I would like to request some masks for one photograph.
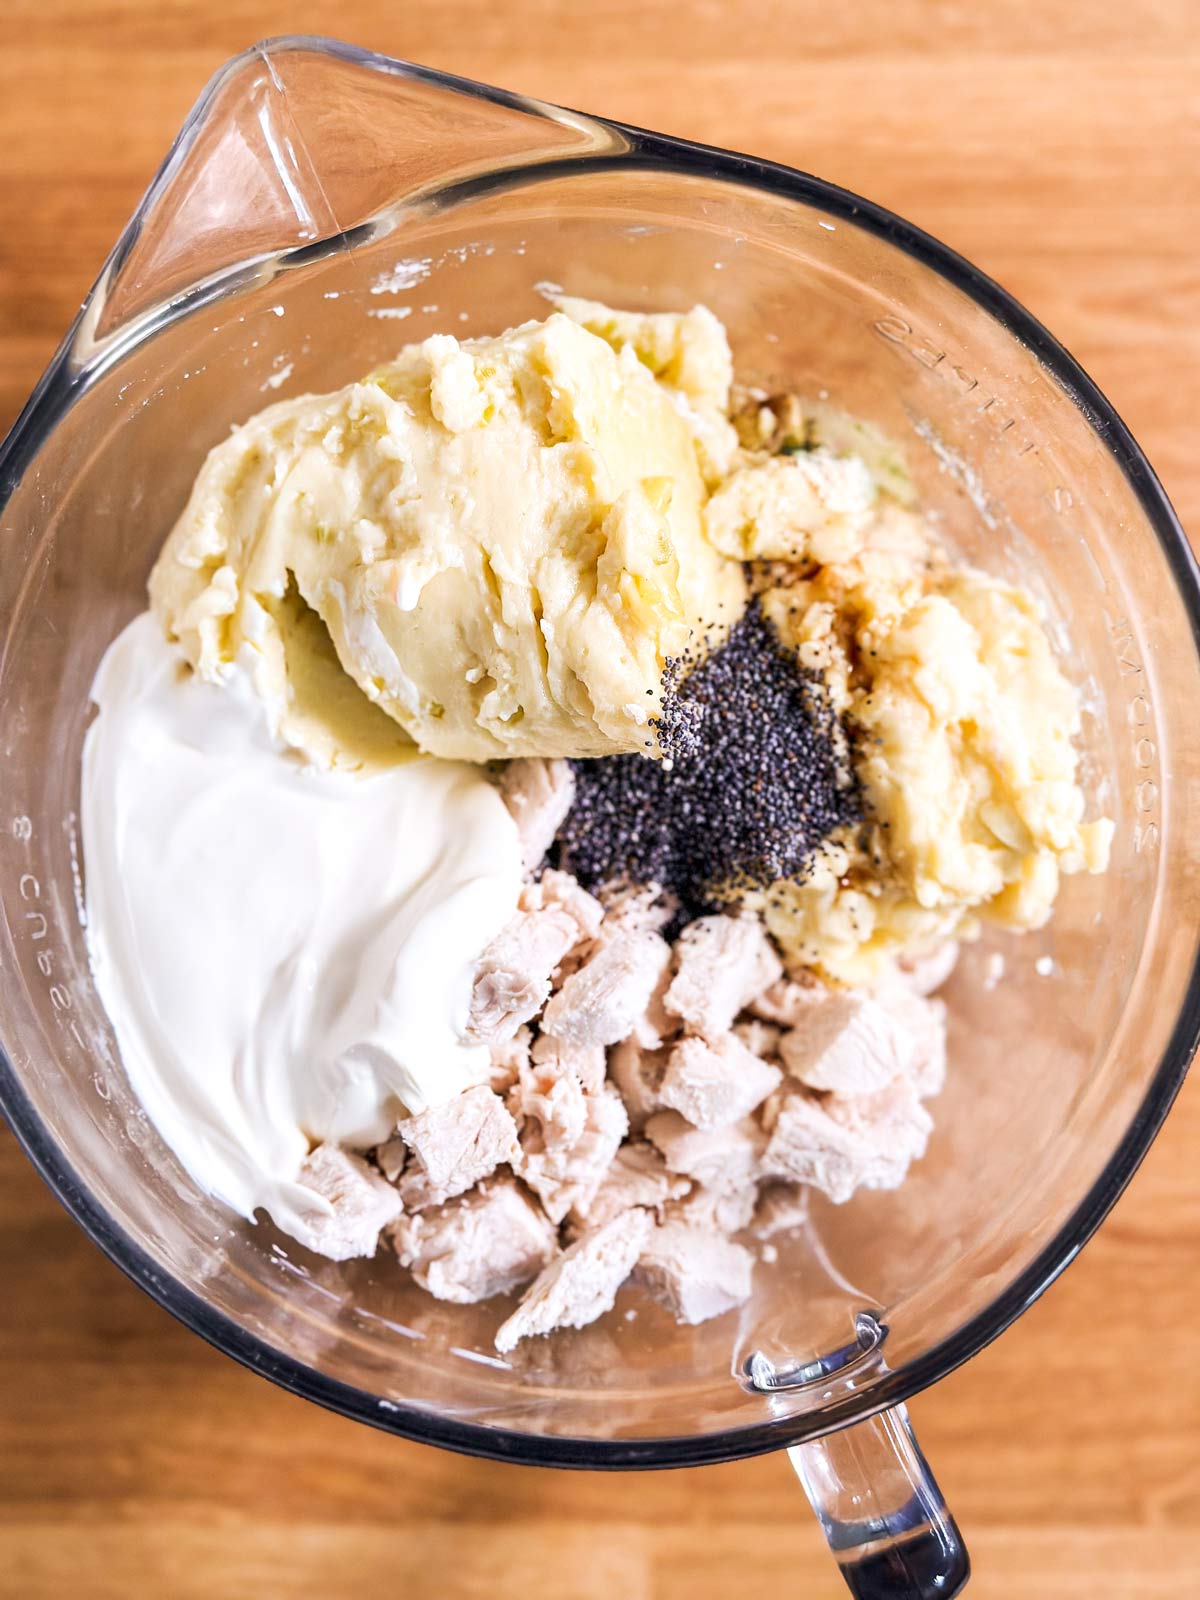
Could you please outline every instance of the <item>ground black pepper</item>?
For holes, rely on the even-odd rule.
[[[820,676],[801,667],[753,602],[724,644],[696,666],[687,657],[669,663],[663,681],[663,711],[654,726],[666,763],[632,755],[574,761],[576,799],[559,835],[556,859],[589,888],[620,878],[658,884],[678,897],[685,921],[751,888],[802,875],[819,843],[835,829],[859,819],[859,793],[838,764],[836,720]]]

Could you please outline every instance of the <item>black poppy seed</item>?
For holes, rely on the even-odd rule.
[[[577,797],[558,837],[557,860],[590,888],[619,877],[657,883],[678,897],[683,921],[752,889],[801,875],[818,845],[836,828],[859,820],[859,796],[837,761],[837,722],[820,676],[801,667],[753,602],[723,645],[697,665],[689,657],[668,661],[662,684],[662,712],[654,724],[664,762],[633,755],[574,761]]]

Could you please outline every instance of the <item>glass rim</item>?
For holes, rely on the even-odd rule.
[[[530,1465],[590,1469],[654,1469],[712,1464],[778,1450],[852,1424],[906,1400],[944,1377],[995,1339],[1048,1288],[1096,1231],[1134,1174],[1172,1105],[1200,1042],[1200,949],[1196,950],[1183,1004],[1141,1104],[1098,1178],[1035,1258],[981,1311],[914,1360],[819,1411],[700,1434],[638,1439],[609,1439],[538,1434],[464,1421],[409,1403],[394,1402],[342,1382],[277,1350],[168,1275],[92,1195],[35,1111],[0,1040],[0,1110],[40,1176],[91,1240],[159,1305],[214,1347],[297,1396],[404,1438],[476,1456]],[[447,189],[456,195],[494,183],[631,165],[714,179],[812,205],[899,248],[957,288],[1031,351],[1078,407],[1123,473],[1162,549],[1190,622],[1194,647],[1200,656],[1200,571],[1177,516],[1148,459],[1112,405],[1064,346],[1006,290],[952,249],[883,206],[786,165],[652,132],[588,113],[574,113],[504,90],[320,37],[295,35],[269,39],[225,63],[201,93],[97,281],[97,288],[125,254],[179,152],[186,148],[219,91],[232,75],[264,52],[306,51],[445,88],[555,121],[569,114],[617,138],[620,150],[533,164],[512,163]],[[97,290],[93,289],[0,449],[0,511],[49,434],[96,376],[86,367],[70,371],[72,345]],[[186,296],[168,312],[168,326],[196,309]],[[240,282],[229,280],[218,298],[236,293]]]

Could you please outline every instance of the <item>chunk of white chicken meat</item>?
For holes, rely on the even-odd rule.
[[[862,992],[829,993],[824,1003],[807,1011],[797,1026],[784,1035],[780,1043],[780,1056],[789,1073],[809,1088],[846,1095],[867,1094],[884,1087],[897,1077],[915,1071],[918,1045],[907,1019],[896,1007]]]
[[[755,1018],[785,1028],[798,1027],[812,1007],[823,1004],[831,992],[828,986],[814,979],[810,981],[780,978],[768,985],[748,1002],[748,1008]]]
[[[758,1058],[730,1032],[708,1040],[693,1036],[680,1040],[671,1050],[658,1093],[663,1106],[675,1110],[698,1128],[713,1129],[725,1127],[749,1115],[779,1086],[783,1076],[779,1068]]]
[[[648,1211],[638,1208],[623,1211],[601,1227],[588,1232],[558,1256],[535,1278],[515,1312],[500,1326],[495,1339],[495,1348],[503,1354],[512,1351],[522,1339],[546,1334],[563,1327],[583,1328],[613,1308],[617,1293],[637,1262],[654,1222]]]
[[[604,1082],[606,1071],[606,1053],[602,1045],[578,1045],[542,1033],[533,1044],[530,1059],[534,1065],[553,1071],[557,1075],[569,1075],[574,1077],[587,1092],[597,1092]]]
[[[402,1200],[396,1190],[370,1167],[365,1160],[334,1145],[325,1144],[317,1146],[303,1161],[297,1175],[298,1184],[318,1197],[318,1203],[294,1221],[290,1231],[301,1244],[334,1262],[374,1255],[381,1230],[400,1216]]]
[[[510,1292],[531,1280],[558,1253],[557,1232],[541,1210],[510,1176],[485,1180],[467,1193],[443,1205],[401,1218],[392,1228],[392,1242],[402,1265],[410,1268],[418,1284],[440,1300],[467,1304]]]
[[[569,763],[562,759],[518,758],[508,762],[500,777],[500,792],[516,824],[525,868],[530,872],[542,862],[574,800],[575,788],[574,776]]]
[[[836,1203],[843,1203],[860,1187],[883,1190],[896,1188],[904,1179],[913,1160],[923,1155],[933,1122],[919,1100],[910,1078],[899,1078],[879,1092],[851,1098],[831,1096],[821,1102],[801,1089],[792,1089],[781,1104],[762,1163],[764,1174],[814,1186]]]
[[[517,1083],[509,1093],[507,1105],[527,1145],[535,1141],[534,1148],[556,1151],[572,1148],[582,1136],[587,1120],[587,1095],[583,1085],[573,1073],[560,1070],[556,1062],[537,1064],[532,1061],[521,1070]]]
[[[694,920],[683,931],[675,945],[675,974],[664,998],[666,1009],[684,1020],[690,1030],[710,1037],[728,1032],[741,1009],[782,974],[782,966],[757,918],[717,915]]]
[[[811,1185],[837,1204],[847,1201],[859,1187],[865,1184],[875,1169],[878,1151],[865,1135],[836,1121],[815,1097],[796,1087],[783,1099],[761,1162],[765,1175]]]
[[[601,886],[595,891],[605,910],[606,926],[631,931],[661,931],[677,913],[679,908],[677,899],[654,884],[641,884],[622,879]]]
[[[583,1112],[582,1128],[573,1139],[575,1107],[571,1106],[572,1127],[559,1129],[552,1121],[542,1122],[537,1115],[528,1114],[520,1135],[520,1147],[513,1166],[537,1196],[550,1219],[559,1224],[573,1207],[586,1207],[601,1185],[629,1128],[627,1113],[617,1093],[607,1084],[597,1094],[581,1095]]]
[[[498,1165],[512,1161],[518,1153],[517,1129],[503,1101],[486,1086],[477,1086],[398,1124],[396,1132],[412,1154],[399,1186],[405,1208],[411,1211],[443,1203],[493,1172]]]
[[[668,1048],[647,1049],[631,1037],[613,1047],[608,1054],[608,1075],[620,1094],[628,1115],[631,1129],[635,1133],[641,1132],[648,1118],[663,1107],[659,1091],[669,1056]]]
[[[502,1095],[517,1081],[521,1068],[529,1062],[532,1039],[531,1029],[523,1026],[510,1038],[494,1042],[489,1048],[490,1061],[488,1079],[488,1086],[496,1093]]]
[[[611,1045],[628,1037],[637,1019],[644,1014],[663,970],[670,960],[670,946],[653,931],[619,932],[601,940],[588,960],[568,978],[546,1006],[540,1023],[543,1033],[575,1045]]]
[[[477,965],[466,1030],[468,1040],[494,1044],[512,1038],[520,1028],[540,1011],[551,991],[552,975],[573,948],[597,934],[604,914],[599,903],[566,874],[549,870],[522,891],[518,912],[484,950]]]
[[[712,1319],[746,1302],[750,1298],[754,1258],[749,1250],[725,1237],[720,1231],[679,1221],[668,1221],[655,1228],[649,1235],[634,1273],[634,1281],[662,1303],[680,1323],[692,1325]]]
[[[634,1140],[622,1145],[595,1193],[588,1199],[572,1208],[569,1219],[574,1227],[594,1228],[607,1222],[624,1210],[639,1207],[659,1213],[668,1202],[680,1199],[692,1189],[691,1179],[670,1172],[658,1150],[646,1141]]]
[[[922,1104],[913,1083],[906,1079],[898,1079],[874,1094],[845,1099],[832,1095],[825,1104],[831,1120],[866,1139],[876,1151],[876,1160],[865,1183],[870,1187],[884,1189],[896,1188],[904,1181],[911,1163],[924,1155],[933,1125],[932,1117]]]
[[[765,1140],[762,1130],[751,1117],[719,1129],[697,1129],[677,1112],[669,1110],[656,1113],[645,1125],[646,1136],[660,1150],[669,1169],[692,1178],[703,1186],[717,1192],[734,1192],[751,1183],[757,1175],[759,1159]]]
[[[909,1033],[912,1041],[909,1074],[918,1093],[923,1099],[937,1096],[944,1086],[947,1067],[947,1007],[940,999],[923,997],[906,984],[887,984],[876,991],[876,998]]]
[[[758,1190],[756,1175],[747,1179],[739,1186],[726,1189],[712,1189],[694,1184],[690,1195],[667,1204],[666,1217],[694,1226],[713,1229],[726,1236],[739,1233],[751,1224],[756,1210]]]

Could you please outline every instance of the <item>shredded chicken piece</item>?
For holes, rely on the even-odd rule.
[[[500,792],[516,824],[525,868],[530,872],[542,862],[573,802],[575,790],[574,776],[568,761],[558,759],[518,758],[508,762],[500,777]]]
[[[583,1096],[584,1118],[582,1129],[573,1141],[557,1136],[556,1128],[531,1117],[522,1130],[520,1148],[514,1164],[519,1174],[538,1196],[546,1213],[555,1224],[561,1222],[573,1207],[585,1207],[600,1187],[630,1126],[620,1097],[607,1085],[599,1093]]]
[[[522,1339],[545,1334],[563,1327],[583,1328],[612,1308],[618,1291],[634,1267],[653,1225],[650,1212],[637,1208],[621,1212],[608,1223],[584,1235],[549,1264],[532,1283],[514,1314],[503,1323],[494,1339],[497,1351],[510,1353]]]
[[[728,1032],[740,1010],[782,974],[782,967],[758,918],[719,915],[697,919],[684,929],[675,945],[676,972],[664,999],[667,1010],[681,1017],[692,1031],[711,1037]]]
[[[697,1182],[717,1192],[730,1192],[744,1187],[755,1178],[764,1141],[762,1131],[752,1117],[720,1129],[697,1129],[676,1112],[668,1110],[657,1113],[646,1122],[645,1134],[661,1152],[669,1169],[693,1178]]]
[[[550,993],[552,975],[572,949],[598,932],[603,914],[598,901],[581,889],[568,874],[548,870],[536,883],[525,885],[517,914],[483,952],[477,966],[466,1031],[468,1039],[491,1044],[509,1040],[525,1022],[537,1015]]]
[[[521,1027],[511,1038],[494,1042],[490,1047],[490,1065],[488,1086],[497,1094],[502,1095],[517,1081],[521,1068],[529,1062],[532,1036],[529,1027]]]
[[[606,1064],[604,1047],[599,1045],[577,1045],[542,1033],[532,1046],[531,1059],[536,1066],[551,1070],[558,1075],[568,1074],[574,1077],[587,1092],[593,1093],[599,1090],[605,1080]]]
[[[758,1191],[757,1181],[751,1178],[739,1186],[724,1190],[715,1190],[695,1185],[689,1195],[667,1205],[666,1217],[695,1226],[716,1230],[725,1235],[733,1235],[750,1226],[755,1213]]]
[[[751,1114],[782,1082],[782,1072],[752,1053],[730,1032],[709,1040],[691,1037],[679,1041],[671,1051],[658,1094],[663,1105],[678,1112],[698,1128],[722,1128]]]
[[[794,1089],[783,1102],[761,1165],[765,1174],[812,1185],[838,1204],[848,1200],[858,1187],[891,1188],[901,1181],[911,1159],[891,1147],[883,1111],[872,1112],[865,1120],[847,1109],[854,1102],[831,1100],[828,1109],[803,1090]],[[903,1088],[918,1112],[922,1110],[908,1084]]]
[[[609,1077],[619,1092],[628,1114],[631,1128],[636,1134],[641,1131],[649,1117],[664,1107],[660,1097],[660,1088],[669,1053],[666,1049],[645,1049],[632,1037],[619,1043],[610,1050],[608,1058]]]
[[[399,1184],[405,1208],[415,1210],[447,1201],[516,1156],[518,1147],[516,1127],[502,1100],[485,1086],[478,1086],[397,1124],[397,1132],[414,1156]]]
[[[438,1299],[467,1304],[509,1292],[532,1279],[558,1252],[556,1228],[510,1176],[483,1180],[476,1188],[444,1205],[401,1218],[392,1228],[392,1240],[401,1264],[411,1269],[416,1282]]]
[[[650,1234],[635,1271],[635,1281],[666,1306],[678,1322],[694,1325],[716,1317],[744,1303],[750,1297],[754,1258],[748,1250],[725,1237],[720,1231],[672,1220],[655,1228]]]
[[[594,1195],[588,1200],[572,1209],[570,1219],[573,1225],[586,1228],[600,1226],[621,1212],[636,1206],[659,1212],[668,1202],[682,1198],[692,1187],[690,1179],[670,1172],[658,1150],[645,1141],[635,1140],[622,1145]]]
[[[645,1049],[656,1049],[679,1034],[681,1027],[681,1020],[666,1009],[665,997],[673,977],[670,963],[665,963],[662,969],[642,1015],[636,1019],[628,1036]]]
[[[560,1071],[555,1063],[537,1065],[532,1062],[520,1072],[518,1083],[509,1094],[507,1104],[526,1146],[556,1152],[572,1149],[582,1136],[587,1122],[587,1096],[581,1083],[573,1073]]]
[[[300,1166],[297,1182],[328,1203],[329,1210],[314,1208],[290,1229],[302,1245],[332,1260],[338,1261],[374,1255],[381,1230],[400,1215],[401,1199],[397,1191],[360,1158],[335,1145],[323,1144],[312,1151]]]
[[[789,1073],[810,1088],[845,1095],[872,1093],[915,1067],[916,1040],[896,1010],[863,993],[831,993],[822,1005],[810,1008],[796,1028],[783,1035],[779,1053]]]
[[[679,908],[676,897],[661,890],[658,885],[633,883],[624,879],[600,886],[596,895],[605,908],[605,927],[627,931],[661,931],[677,913]]]
[[[923,1098],[937,1096],[944,1086],[947,1064],[947,1013],[945,1003],[940,1000],[922,997],[909,986],[897,983],[878,990],[876,996],[900,1026],[906,1029],[912,1042],[909,1072],[918,1094]]]
[[[658,934],[645,931],[632,933],[619,932],[599,943],[594,953],[577,972],[571,975],[548,1003],[541,1019],[542,1032],[570,1043],[584,1045],[610,1045],[627,1038],[635,1022],[645,1012],[661,973],[670,959],[670,948]]]
[[[873,1148],[875,1160],[863,1182],[865,1186],[878,1189],[893,1189],[904,1181],[911,1163],[924,1155],[933,1124],[931,1116],[922,1104],[911,1080],[900,1078],[877,1093],[849,1099],[832,1097],[825,1103],[830,1118],[846,1129],[863,1137]]]
[[[789,1028],[800,1025],[811,1008],[823,1004],[832,992],[827,986],[816,981],[780,979],[765,987],[762,992],[750,1000],[749,1009],[754,1016],[766,1022]]]

